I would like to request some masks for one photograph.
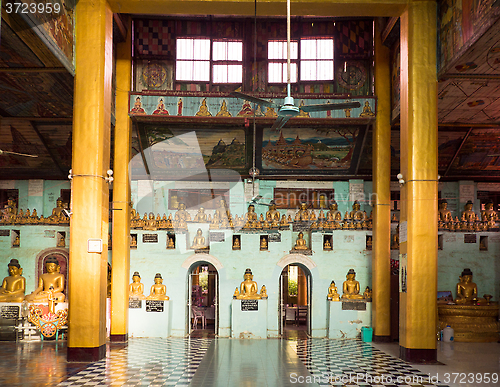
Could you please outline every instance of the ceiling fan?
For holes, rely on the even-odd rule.
[[[0,155],[5,154],[10,154],[19,156],[30,157],[34,158],[38,157],[37,155],[33,155],[21,153],[13,152],[9,151],[5,151],[0,149]]]
[[[305,112],[310,112],[334,110],[341,109],[356,108],[361,106],[358,101],[338,103],[330,103],[310,105],[306,105],[299,107],[294,105],[294,100],[291,94],[290,67],[290,37],[291,33],[290,20],[290,0],[287,0],[287,95],[284,100],[284,104],[282,105],[275,104],[274,102],[235,91],[231,93],[234,96],[241,99],[247,100],[259,105],[267,106],[273,108],[277,108],[278,116],[271,128],[273,130],[277,130],[283,127],[289,119],[298,115],[301,110]]]

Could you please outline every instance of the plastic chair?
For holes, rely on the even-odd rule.
[[[197,329],[198,319],[200,319],[202,324],[202,329],[205,329],[206,325],[206,319],[204,311],[203,311],[198,308],[193,306],[192,308],[193,318],[194,318],[193,323],[193,329]]]

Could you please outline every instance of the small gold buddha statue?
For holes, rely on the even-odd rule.
[[[206,249],[207,247],[205,243],[205,238],[202,234],[203,232],[201,228],[200,227],[197,231],[196,235],[193,240],[193,245],[192,243],[191,249],[195,249],[197,250],[202,249]]]
[[[150,295],[145,299],[150,300],[160,300],[165,301],[169,300],[169,298],[166,294],[166,287],[163,283],[163,281],[162,277],[160,273],[156,273],[154,280],[154,284],[151,286]]]
[[[372,298],[372,291],[369,287],[368,285],[365,289],[364,293],[363,294],[364,299],[369,300]]]
[[[392,236],[391,239],[391,250],[398,250],[399,248],[399,224],[396,228],[395,232]]]
[[[477,297],[478,292],[477,285],[472,281],[473,273],[469,268],[465,268],[462,272],[460,278],[459,276],[460,281],[457,285],[456,292],[458,297],[455,299],[455,303],[460,304],[474,304],[478,300]]]
[[[48,302],[49,288],[53,286],[53,298],[59,302],[65,302],[64,288],[65,284],[65,279],[64,275],[60,273],[60,268],[58,260],[55,256],[49,256],[45,261],[45,266],[46,272],[39,277],[39,283],[37,288],[30,294],[25,297],[25,300],[29,302]]]
[[[172,235],[168,235],[167,238],[168,240],[167,245],[167,249],[175,249],[175,241],[173,236]]]
[[[476,215],[474,211],[473,210],[473,203],[470,199],[465,205],[464,207],[464,211],[462,213],[462,221],[468,222],[472,222],[475,221],[476,217]]]
[[[9,276],[4,278],[2,285],[0,288],[0,302],[21,302],[25,299],[26,279],[22,275],[23,270],[20,265],[18,259],[11,259],[8,265],[8,270]]]
[[[340,296],[338,293],[338,291],[334,281],[332,280],[330,285],[328,289],[328,293],[327,298],[332,300],[333,301],[340,301]]]
[[[153,212],[151,212],[149,213],[149,217],[146,221],[146,223],[144,227],[142,228],[145,230],[156,230],[157,228],[157,222],[155,218],[155,216]]]
[[[61,234],[57,243],[57,247],[65,247],[65,235]]]
[[[446,200],[442,200],[439,206],[439,219],[443,222],[445,223],[453,221],[453,216],[452,218],[451,212],[448,208],[448,204]]]
[[[65,218],[64,217],[63,211],[65,207],[62,197],[59,197],[56,201],[56,207],[52,210],[52,214],[46,219],[48,219],[50,223],[54,223],[56,224],[60,222],[61,218]]]
[[[285,214],[283,214],[281,219],[280,224],[281,227],[285,227],[289,225],[287,219],[287,218]]]
[[[326,221],[326,217],[323,210],[321,209],[318,216],[318,220],[319,222],[323,222]]]
[[[261,288],[260,294],[261,298],[268,298],[266,286],[264,284]]]
[[[395,212],[394,212],[391,219],[391,222],[398,222],[398,220]]]
[[[238,298],[238,297],[240,293],[238,287],[237,288],[236,286],[235,291],[233,294],[233,298]]]
[[[7,204],[4,208],[3,213],[3,218],[5,223],[12,223],[15,221],[16,217],[18,211],[17,206],[13,197],[9,197],[7,200]]]
[[[250,268],[247,268],[244,275],[244,280],[241,284],[239,294],[234,296],[238,299],[261,299],[261,295],[258,294],[258,287],[257,282],[254,281],[252,272]]]
[[[233,244],[232,249],[235,250],[239,250],[241,249],[240,238],[237,236],[236,235],[233,239]]]
[[[485,210],[481,212],[481,220],[487,222],[491,220],[496,221],[498,220],[498,215],[496,211],[494,209],[494,204],[492,200],[490,200],[485,206]]]
[[[308,208],[307,203],[303,202],[300,204],[300,208],[295,217],[294,221],[296,222],[300,222],[309,221],[311,216],[309,211]]]
[[[333,221],[341,221],[342,219],[342,215],[340,211],[338,209],[338,205],[336,201],[333,201],[329,206],[329,210],[327,213],[327,219]],[[330,219],[329,217],[330,215]]]
[[[274,229],[281,227],[280,226],[280,218],[279,214],[275,214],[274,218],[272,220],[270,227]]]
[[[354,279],[356,274],[354,269],[350,269],[346,276],[346,280],[343,284],[343,293],[342,298],[349,299],[364,299],[363,295],[359,294],[360,290],[360,286],[358,281]]]
[[[371,235],[368,235],[366,239],[366,249],[368,250],[372,250],[373,244],[373,240]]]
[[[19,235],[16,235],[12,244],[13,247],[19,247],[20,245],[20,239]]]
[[[267,250],[268,248],[268,241],[266,237],[262,236],[260,242],[260,250]]]
[[[361,211],[359,201],[356,200],[353,204],[352,208],[354,209],[350,212],[350,219],[357,222],[362,221],[365,219],[365,215],[364,211]]]
[[[141,278],[139,274],[139,272],[135,271],[132,277],[132,281],[133,281],[129,286],[129,299],[138,299],[142,300],[146,299],[146,296],[142,293],[144,293],[144,285],[140,282]]]
[[[137,237],[134,233],[134,235],[131,235],[130,247],[132,248],[136,248],[137,246]]]
[[[298,237],[293,248],[293,250],[308,250],[307,243],[302,232],[299,232]]]
[[[245,223],[250,222],[250,224],[255,221],[257,221],[257,214],[255,213],[255,209],[254,205],[249,205],[248,208],[247,212],[244,217]]]

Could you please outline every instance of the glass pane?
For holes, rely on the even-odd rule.
[[[213,60],[227,60],[227,44],[226,42],[222,42],[218,41],[220,42],[213,42]]]
[[[301,40],[301,59],[316,59],[316,40]]]
[[[318,61],[317,64],[317,80],[333,80],[334,76],[333,61]]]
[[[193,43],[194,41],[192,58],[194,59],[209,60],[210,58],[210,40],[208,39],[197,39],[193,40]]]
[[[227,83],[227,66],[225,65],[214,65],[213,68],[213,82],[216,83]]]
[[[271,83],[282,83],[282,64],[280,63],[269,63],[268,68],[268,82]]]
[[[193,68],[193,79],[191,80],[198,81],[209,81],[210,69],[210,62],[208,61],[197,61],[192,63],[194,64]]]
[[[177,61],[176,64],[176,79],[179,80],[192,80],[192,76],[193,62],[191,61]]]
[[[317,47],[318,59],[334,59],[334,50],[333,39],[318,39],[317,42]]]
[[[191,39],[177,39],[177,46],[176,51],[177,59],[192,59],[193,47],[193,40]]]
[[[287,59],[287,41],[268,41],[268,59]],[[290,59],[298,59],[298,42],[292,41],[290,44]]]
[[[301,61],[301,79],[302,81],[307,80],[315,80],[317,79],[316,68],[316,62],[314,61]]]
[[[230,41],[232,42],[228,42],[228,51],[227,49],[228,56],[228,60],[241,61],[242,61],[243,42],[242,44],[242,42]]]
[[[297,82],[297,64],[295,63],[291,63],[290,66],[290,82],[293,83]],[[287,83],[288,80],[287,75],[287,63],[283,64],[283,79],[282,83]]]
[[[227,67],[227,72],[228,78],[227,82],[230,83],[241,83],[242,81],[242,65],[230,65],[228,66]]]

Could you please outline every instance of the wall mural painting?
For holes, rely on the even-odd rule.
[[[313,129],[307,128],[285,128],[278,132],[265,129],[263,133],[262,152],[262,168],[278,170],[346,170],[350,168],[356,144],[360,130],[355,126],[347,126],[345,127]]]
[[[223,130],[211,129],[178,129],[161,125],[148,125],[143,128],[147,144],[145,152],[146,160],[152,174],[175,174],[177,170],[185,174],[187,170],[193,174],[210,169],[244,169],[246,164],[245,131],[241,129],[227,129]],[[136,167],[140,166],[140,154],[134,157],[138,162]]]

